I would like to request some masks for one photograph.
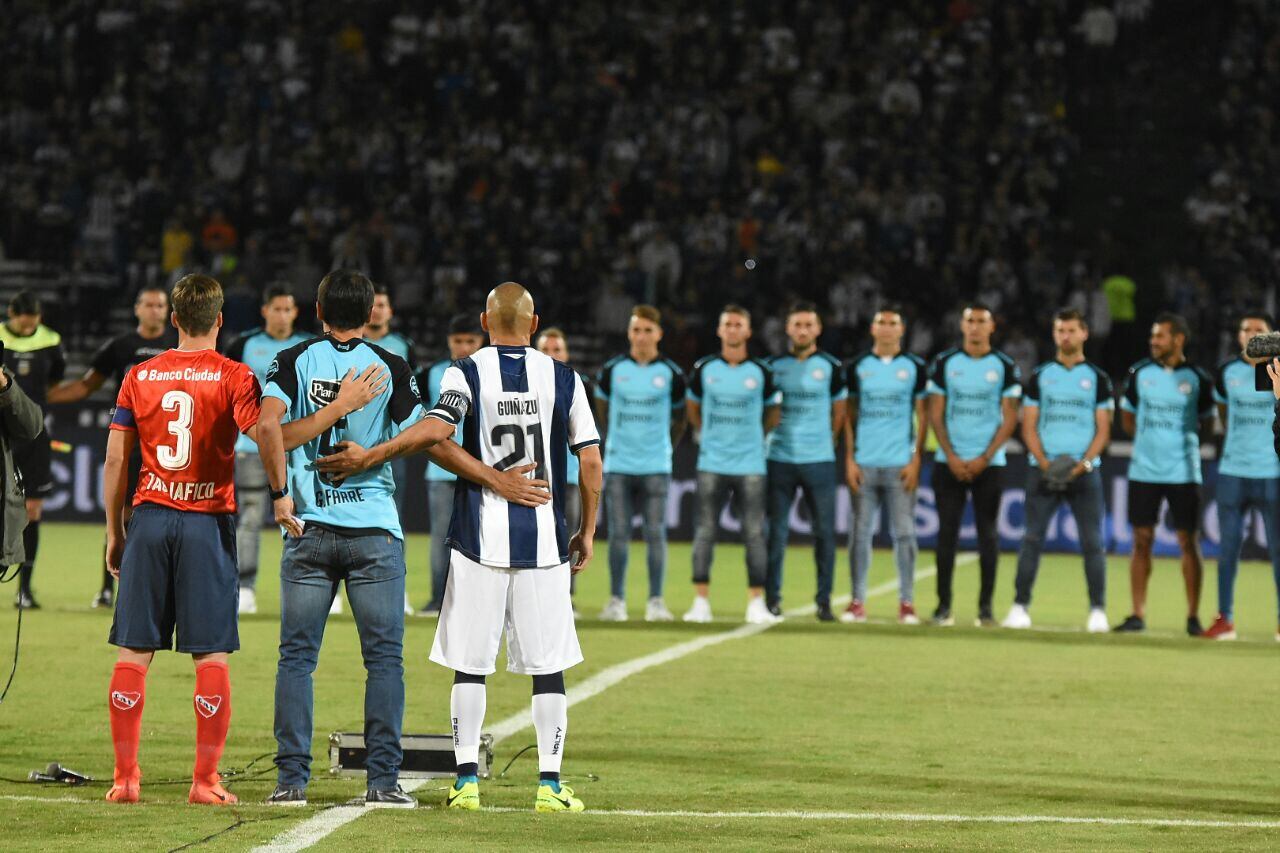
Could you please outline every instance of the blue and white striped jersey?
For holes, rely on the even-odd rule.
[[[489,567],[505,569],[551,568],[567,562],[569,537],[564,516],[568,455],[601,442],[583,383],[575,371],[532,348],[520,346],[488,346],[452,364],[442,376],[439,397],[427,416],[462,425],[462,447],[485,464],[501,469],[536,463],[535,477],[551,483],[552,502],[533,508],[510,504],[495,493],[465,480],[458,480],[448,544],[468,558]]]

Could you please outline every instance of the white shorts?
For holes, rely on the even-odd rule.
[[[567,563],[552,568],[512,570],[489,568],[451,549],[449,574],[430,660],[455,671],[471,675],[493,674],[504,628],[507,636],[507,671],[527,675],[545,675],[562,671],[583,661],[574,621],[570,591],[570,571]]]

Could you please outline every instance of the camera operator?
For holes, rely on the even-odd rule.
[[[19,387],[12,372],[7,368],[0,368],[0,455],[3,463],[4,481],[0,499],[0,570],[26,560],[23,535],[27,522],[26,502],[20,478],[15,470],[12,453],[14,445],[32,441],[40,434],[44,426],[41,410]],[[0,342],[0,359],[3,355],[3,344]]]

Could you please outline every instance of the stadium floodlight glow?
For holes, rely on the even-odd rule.
[[[401,779],[453,778],[456,770],[453,735],[449,734],[402,734],[401,741],[403,756],[399,773]],[[366,773],[367,750],[363,732],[334,732],[329,737],[331,767],[329,772],[332,776],[345,778],[364,777]],[[478,759],[479,777],[490,778],[493,760],[493,736],[486,733],[481,735]]]

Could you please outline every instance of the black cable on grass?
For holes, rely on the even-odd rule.
[[[265,767],[250,773],[251,768],[260,761],[274,756],[275,752],[268,752],[255,757],[242,768],[230,768],[219,771],[223,783],[250,781],[256,780],[275,772],[275,766]],[[68,787],[68,782],[20,779],[0,777],[0,781],[15,784]],[[183,778],[150,780],[146,781],[146,786],[171,785],[189,785],[193,781],[189,776]],[[93,779],[73,787],[82,787],[96,785],[105,786],[111,784],[109,780],[101,779]]]
[[[530,744],[518,751],[508,762],[500,773],[494,779],[501,779],[505,778],[507,772],[515,762],[518,759],[524,754],[529,751],[538,748],[536,743]],[[589,772],[581,775],[573,774],[561,774],[565,779],[581,778],[592,782],[599,781],[600,776]]]
[[[202,838],[171,849],[167,853],[176,853],[201,846],[217,839],[243,826],[258,823],[285,820],[295,817],[297,814],[281,814],[258,818],[246,818],[232,809],[232,813],[235,819],[233,823],[220,830]],[[316,810],[317,812],[336,807],[336,805],[331,805]]]

